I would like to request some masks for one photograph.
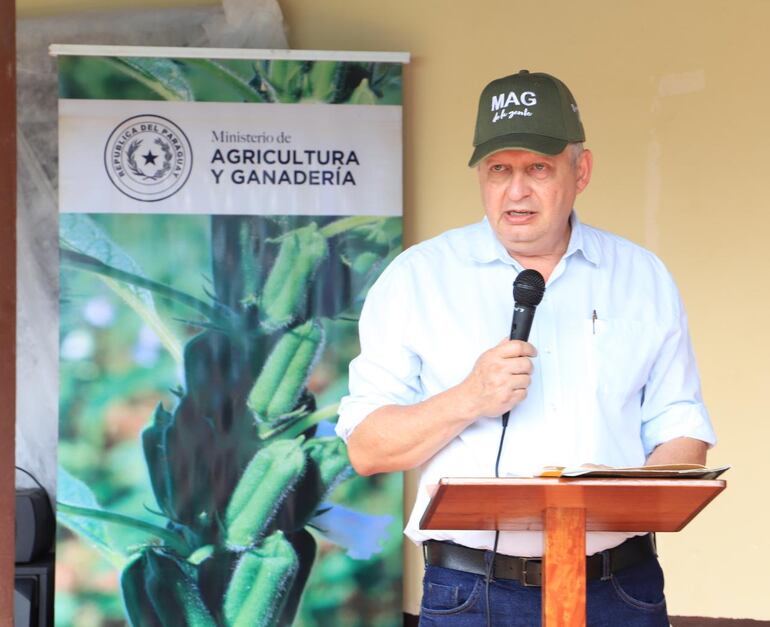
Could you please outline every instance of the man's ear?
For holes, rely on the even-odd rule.
[[[591,179],[593,164],[593,157],[592,152],[588,149],[584,149],[581,153],[576,167],[577,181],[576,181],[578,193],[582,192],[588,185]]]

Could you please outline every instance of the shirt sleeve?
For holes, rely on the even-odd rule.
[[[665,280],[669,287],[673,311],[671,322],[665,330],[662,343],[645,388],[642,405],[642,420],[641,435],[646,457],[660,444],[679,437],[688,437],[704,441],[712,448],[716,443],[716,437],[701,395],[700,380],[689,335],[686,314],[677,290],[667,271]]]
[[[421,360],[409,346],[409,337],[413,283],[410,274],[410,269],[402,253],[383,273],[369,291],[363,307],[359,323],[360,355],[351,362],[349,369],[349,395],[341,399],[336,434],[346,442],[353,431],[367,416],[380,407],[393,404],[404,405],[412,404],[422,399],[422,387],[420,381]]]

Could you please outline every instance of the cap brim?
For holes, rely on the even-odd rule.
[[[569,142],[566,140],[532,134],[511,134],[503,136],[496,137],[476,146],[468,165],[472,167],[488,156],[496,152],[514,149],[525,150],[545,155],[553,156],[561,153],[566,147]]]

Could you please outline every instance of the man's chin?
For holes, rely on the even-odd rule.
[[[501,224],[497,234],[502,243],[507,247],[510,245],[517,245],[528,246],[536,243],[541,235],[532,223],[514,225],[510,224]]]

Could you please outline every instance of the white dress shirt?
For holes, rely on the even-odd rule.
[[[573,211],[571,236],[567,251],[550,276],[542,303],[538,306],[529,340],[538,349],[527,398],[512,410],[500,463],[500,475],[534,475],[545,465],[571,466],[592,463],[614,466],[640,466],[656,445],[684,435],[714,445],[715,436],[701,397],[699,381],[682,304],[670,275],[657,256],[622,238],[580,223]],[[479,223],[450,231],[408,249],[393,261],[369,291],[360,319],[361,354],[350,364],[350,395],[342,399],[336,433],[345,440],[363,419],[381,406],[416,404],[463,381],[481,353],[499,343],[509,333],[513,304],[512,283],[523,267],[508,254],[485,219]],[[493,531],[421,531],[418,524],[429,500],[428,486],[445,477],[492,477],[502,428],[500,416],[480,417],[421,467],[417,499],[405,532],[416,543],[432,538],[479,548],[493,548]],[[541,531],[501,532],[498,551],[509,555],[540,556],[544,551]],[[633,533],[588,532],[586,549],[589,555],[618,544]]]

